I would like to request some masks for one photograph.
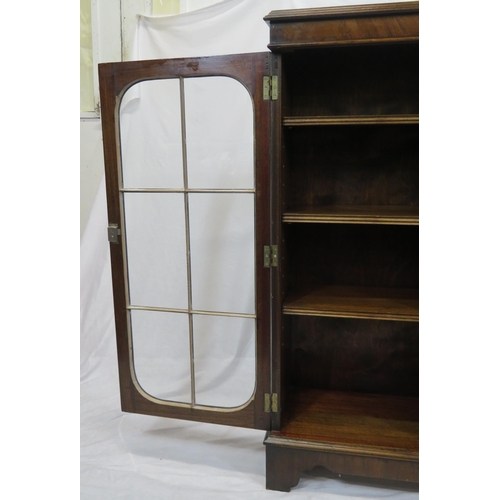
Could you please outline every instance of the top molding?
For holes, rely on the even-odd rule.
[[[324,19],[345,17],[370,16],[394,14],[415,13],[419,13],[419,1],[412,2],[401,2],[374,4],[352,5],[328,7],[282,10],[271,11],[264,19],[268,23],[304,20]]]
[[[272,11],[264,19],[270,26],[270,40],[269,49],[275,52],[305,48],[327,47],[351,44],[410,42],[418,41],[419,33],[418,23],[419,1],[349,6]]]

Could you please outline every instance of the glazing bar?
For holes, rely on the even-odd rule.
[[[195,310],[187,309],[165,308],[160,307],[140,306],[134,306],[130,305],[126,307],[129,310],[140,310],[158,312],[180,313],[198,315],[220,316],[223,317],[234,317],[254,319],[256,318],[256,314],[239,313],[235,313],[212,311]]]
[[[181,119],[182,141],[183,172],[184,190],[185,221],[186,241],[187,282],[188,288],[188,310],[192,311],[192,283],[190,241],[189,201],[188,192],[188,178],[187,155],[185,103],[185,95],[184,78],[180,77],[180,89]],[[193,314],[188,311],[189,331],[190,357],[191,387],[191,406],[194,407],[196,403],[195,398],[195,378],[194,355]]]
[[[255,189],[246,189],[204,188],[193,188],[189,189],[177,188],[121,188],[119,192],[130,193],[251,193],[255,193]]]

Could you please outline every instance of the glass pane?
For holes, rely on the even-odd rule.
[[[189,188],[223,188],[254,189],[254,174],[253,107],[251,97],[243,85],[235,80],[227,77],[206,77],[185,79],[186,138],[187,146],[188,180]]]
[[[132,310],[131,315],[133,352],[135,373],[138,382],[145,392],[151,396],[159,399],[180,402],[191,403],[190,351],[188,318],[188,314]]]
[[[183,188],[182,133],[181,122],[180,85],[178,79],[143,81],[131,87],[124,95],[120,108],[120,129],[123,187],[130,188]]]
[[[124,193],[124,202],[130,298],[131,305],[183,309],[188,308],[186,245],[184,205],[184,195],[175,193]]]
[[[195,396],[196,404],[223,407],[236,407],[244,404],[252,397],[255,385],[255,319],[227,317],[194,315],[193,320],[194,348],[195,383]]]
[[[190,234],[191,242],[192,294],[193,310],[255,314],[254,246],[254,194],[236,194],[190,193],[189,199]]]
[[[131,306],[156,307],[188,311],[188,258],[190,258],[192,309],[226,313],[255,314],[254,223],[255,193],[125,193],[123,197],[129,294]],[[131,314],[134,365],[138,382],[149,395],[162,400],[191,403],[191,361],[194,362],[197,404],[229,408],[243,405],[252,397],[255,383],[255,318],[193,315],[193,332],[194,360],[190,356],[189,314],[134,310]],[[197,77],[184,79],[186,161],[189,189],[254,189],[253,105],[247,90],[238,81],[225,77]],[[184,188],[180,83],[178,79],[140,82],[126,92],[120,108],[120,123],[123,188]],[[189,248],[186,245],[185,195],[189,204]]]

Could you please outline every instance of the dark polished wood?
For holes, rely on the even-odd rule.
[[[116,119],[115,110],[116,102],[114,65],[99,65],[99,74],[101,113],[101,122],[103,137],[103,143],[105,170],[105,179],[108,219],[109,224],[116,224],[120,226],[121,217],[120,206],[119,179],[119,147],[117,135],[118,124]],[[130,354],[126,333],[128,331],[126,301],[126,289],[124,271],[123,249],[121,244],[117,245],[109,244],[112,278],[114,314],[118,361],[121,405],[122,409],[133,408],[133,387],[129,359]]]
[[[284,128],[285,140],[284,145],[293,161],[289,161],[284,175],[286,188],[286,211],[295,206],[320,206],[334,205],[343,206],[358,205],[399,206],[403,210],[411,210],[419,204],[419,156],[418,125],[364,125],[362,126],[306,127]]]
[[[285,116],[283,119],[283,125],[288,127],[297,126],[322,126],[326,125],[330,126],[339,125],[357,125],[380,124],[419,124],[419,119],[418,115],[364,115],[342,116],[305,116],[293,117]]]
[[[404,488],[407,484],[416,484],[419,480],[419,463],[417,459],[405,459],[380,456],[370,456],[348,453],[340,447],[321,445],[311,445],[311,443],[285,439],[271,435],[263,442],[266,446],[266,489],[287,492],[297,485],[303,472],[310,471],[319,467],[324,467],[339,477],[350,476],[351,481],[357,477],[362,478],[382,479],[392,482],[388,487]]]
[[[280,425],[266,436],[266,488],[288,492],[299,480],[301,472],[322,466],[337,474],[381,479],[407,483],[418,483],[418,418],[419,372],[418,339],[419,229],[419,85],[418,2],[275,11],[265,17],[271,28],[271,51],[281,54],[280,91],[281,121],[274,124],[279,128],[276,163],[279,186],[274,220],[280,243],[279,279],[283,314],[274,344],[280,346]]]
[[[395,2],[393,3],[351,5],[328,7],[307,8],[272,11],[264,18],[267,22],[288,21],[308,21],[316,19],[335,18],[363,16],[368,16],[373,17],[378,15],[397,14],[401,14],[405,12],[412,14],[418,13],[418,2]]]
[[[298,390],[289,397],[291,407],[284,418],[280,431],[272,431],[266,438],[267,488],[287,491],[298,482],[301,472],[312,469],[320,464],[335,473],[364,476],[403,481],[418,482],[419,437],[418,428],[419,398],[410,398],[313,390]]]
[[[249,404],[238,410],[202,408],[173,403],[165,404],[145,397],[134,382],[132,370],[132,355],[128,332],[124,268],[123,243],[110,244],[121,400],[123,411],[244,427],[268,429],[270,425],[270,414],[264,411],[264,395],[270,389],[270,274],[264,271],[262,247],[270,242],[270,199],[269,194],[270,172],[269,159],[270,141],[270,103],[263,98],[262,78],[269,72],[269,53],[255,53],[198,58],[138,61],[100,64],[99,69],[108,213],[108,223],[121,225],[119,172],[121,168],[120,157],[118,110],[123,95],[133,84],[146,80],[211,76],[225,76],[233,78],[242,83],[252,97],[254,114],[256,205],[255,237],[256,301],[256,364],[256,390]]]
[[[284,213],[282,218],[283,222],[314,223],[337,223],[360,224],[378,224],[401,225],[418,225],[419,221],[419,211],[418,206],[407,206],[387,205],[383,206],[373,205],[328,205],[326,206],[305,206],[292,208]]]
[[[289,272],[287,278],[287,294],[305,292],[309,289],[330,286],[367,287],[405,289],[419,289],[419,269],[418,265],[419,251],[419,227],[410,225],[346,224],[298,224],[286,223],[284,227],[287,245],[284,250],[289,263]]]
[[[336,45],[377,43],[389,43],[418,40],[418,2],[400,2],[400,3],[321,8],[307,10],[301,9],[297,11],[272,11],[265,19],[270,24],[271,32],[269,48],[273,51],[281,51],[307,47],[311,48],[328,47]]]
[[[323,286],[309,290],[289,294],[283,305],[283,314],[335,317],[348,318],[358,318],[388,320],[405,321],[418,321],[419,316],[418,305],[418,290],[368,287],[327,286]]]
[[[291,393],[298,389],[314,389],[410,397],[418,397],[419,391],[419,326],[417,322],[337,318],[302,315],[287,315],[288,331],[290,376],[287,383]]]
[[[419,47],[416,42],[384,45],[350,46],[316,50],[299,50],[289,53],[283,54],[283,71],[286,77],[289,97],[284,117],[284,125],[313,125],[398,123],[405,124],[418,123],[419,101],[418,73]]]
[[[419,239],[419,84],[418,2],[392,3],[271,12],[265,19],[270,24],[272,53],[103,64],[99,66],[109,223],[121,223],[119,181],[120,157],[118,111],[123,94],[134,84],[143,80],[225,75],[241,82],[253,98],[255,117],[256,208],[257,378],[255,396],[245,408],[235,411],[160,404],[143,396],[134,383],[128,332],[123,244],[110,244],[122,409],[133,412],[269,430],[266,440],[266,488],[288,492],[299,481],[301,472],[322,466],[337,474],[410,483],[418,483],[419,338],[418,333]],[[263,76],[278,76],[279,100],[263,99]],[[278,266],[264,269],[263,245],[278,245]],[[264,395],[270,392],[279,399],[277,411],[264,411]]]
[[[419,439],[418,430],[419,403],[418,398],[412,398],[308,389],[294,391],[290,396],[290,409],[285,418],[279,431],[273,431],[271,435],[284,438],[322,443],[341,446],[343,450],[358,454],[380,456],[391,456],[395,458],[418,458]]]
[[[285,297],[286,289],[283,277],[288,273],[284,254],[280,253],[277,266],[271,269],[272,297],[271,322],[272,378],[271,392],[278,396],[278,410],[271,413],[271,429],[279,429],[281,424],[281,409],[286,403],[286,382],[288,370],[288,363],[283,348],[284,331],[285,327],[281,311],[281,306]],[[281,103],[286,97],[286,87],[283,78],[278,78],[280,100],[271,101],[271,121],[272,147],[270,152],[271,156],[271,198],[272,214],[278,214],[282,212],[285,204],[285,193],[281,187],[284,181],[282,168],[278,168],[284,160],[284,151],[279,145],[283,144],[282,113],[283,108]],[[283,234],[281,222],[273,215],[270,219],[272,244],[283,249]],[[271,58],[271,74],[282,76],[282,59],[280,55],[273,54]]]

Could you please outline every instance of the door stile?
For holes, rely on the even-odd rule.
[[[284,198],[283,187],[285,181],[283,175],[283,163],[282,118],[283,99],[286,97],[281,68],[281,55],[271,54],[271,75],[278,77],[278,99],[271,101],[271,144],[270,151],[271,173],[271,209],[270,226],[272,245],[278,246],[278,258],[277,267],[272,268],[271,295],[272,299],[271,328],[271,392],[277,399],[277,410],[271,413],[271,429],[277,431],[280,427],[281,409],[284,403],[284,392],[281,387],[284,383],[283,342],[284,338],[281,309],[284,298],[283,294],[285,289],[283,282],[284,276],[285,255],[281,217],[283,210]]]
[[[115,64],[99,64],[100,97],[101,109],[101,122],[103,138],[103,148],[105,168],[105,179],[108,219],[108,224],[123,228],[119,187],[120,183],[119,174],[120,157],[118,137],[119,132],[118,115],[118,98],[116,94],[117,86],[115,79]],[[118,365],[121,407],[125,411],[134,412],[134,407],[132,383],[132,374],[129,361],[130,351],[128,336],[129,329],[126,292],[127,288],[124,270],[125,262],[123,254],[122,240],[119,236],[116,244],[109,244],[112,279],[113,299]],[[122,332],[128,332],[124,336]]]
[[[261,390],[256,393],[255,402],[255,428],[269,430],[271,425],[271,417],[265,407],[265,395],[271,386],[271,274],[264,266],[264,246],[269,244],[271,240],[271,235],[269,222],[271,217],[270,188],[271,165],[269,153],[271,146],[271,122],[270,117],[271,107],[270,102],[264,99],[263,84],[263,77],[269,73],[271,53],[262,53],[262,65],[258,70],[255,66],[253,71],[254,93],[254,104],[256,129],[255,134],[255,152],[256,178],[256,248],[257,290],[260,290],[262,299],[257,302],[258,332],[260,327],[262,334],[257,337],[257,352],[261,354],[257,377],[261,376],[262,380]]]

